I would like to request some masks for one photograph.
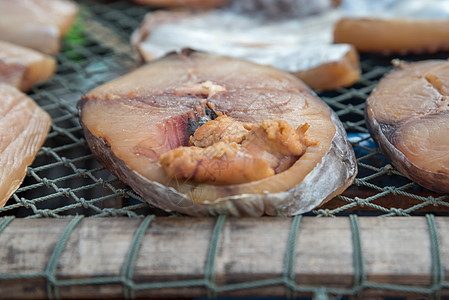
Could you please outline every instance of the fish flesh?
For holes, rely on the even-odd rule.
[[[207,122],[195,130],[189,141],[188,146],[181,146],[163,153],[159,159],[159,163],[170,178],[193,180],[199,182],[220,185],[241,184],[265,178],[284,171],[291,167],[298,158],[303,155],[308,146],[317,145],[316,141],[310,138],[306,132],[309,127],[307,123],[300,125],[295,131],[285,120],[265,120],[258,124],[237,121],[225,115],[221,115],[215,119]],[[210,168],[212,166],[219,166],[218,171]]]
[[[348,43],[354,45],[359,52],[378,52],[386,54],[395,53],[399,54],[433,52],[449,49],[449,20],[429,20],[405,18],[386,19],[374,18],[343,18],[336,23],[334,31],[334,43]]]
[[[366,103],[365,116],[368,129],[384,154],[400,172],[413,181],[433,191],[445,193],[449,192],[449,62],[445,60],[427,60],[410,63],[395,61],[397,68],[384,77],[370,95]]]
[[[175,211],[195,216],[213,215],[223,213],[239,216],[282,215],[295,215],[309,211],[342,192],[352,183],[357,171],[355,156],[341,123],[335,113],[296,77],[272,67],[259,65],[248,61],[188,50],[184,50],[153,61],[124,76],[98,87],[85,95],[78,103],[80,121],[90,148],[99,161],[122,181],[129,185],[150,204],[168,211]]]
[[[51,117],[29,97],[14,87],[0,82],[0,93],[2,100],[0,103],[0,129],[2,133],[0,145],[0,163],[2,167],[0,169],[0,207],[3,207],[14,192],[18,189],[26,175],[27,168],[33,161],[37,153],[45,141],[51,124]]]
[[[48,54],[56,54],[59,52],[61,39],[71,26],[78,12],[78,6],[73,2],[69,0],[0,0],[0,39]]]
[[[54,75],[56,67],[56,60],[50,56],[30,49],[6,42],[0,40],[0,82],[6,83],[14,86],[22,91],[28,91],[34,84],[41,83],[49,79]]]
[[[217,11],[197,12],[161,11],[148,13],[139,27],[132,34],[131,41],[144,61],[149,61],[163,56],[172,51],[179,51],[185,48],[248,60],[260,64],[269,65],[293,74],[309,85],[312,89],[325,90],[330,90],[354,84],[360,77],[361,72],[358,54],[354,47],[348,44],[332,44],[332,28],[339,14],[333,11],[311,17],[280,20],[255,17],[249,14],[238,14],[232,11]]]

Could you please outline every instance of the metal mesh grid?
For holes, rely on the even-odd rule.
[[[86,1],[81,1],[81,11],[78,19],[68,36],[64,39],[61,52],[58,56],[58,72],[49,82],[33,88],[29,95],[52,116],[53,124],[47,140],[29,169],[23,184],[0,211],[0,217],[10,215],[29,218],[46,217],[56,217],[79,214],[98,217],[123,215],[132,217],[150,214],[164,215],[167,214],[147,204],[128,187],[121,183],[95,160],[88,147],[79,124],[76,104],[80,97],[95,87],[127,72],[138,66],[138,58],[129,43],[130,34],[140,23],[148,9],[134,5],[127,1],[120,1],[107,3]],[[338,216],[356,212],[362,215],[420,215],[428,212],[443,213],[449,210],[449,195],[435,194],[415,184],[400,174],[380,153],[367,131],[363,117],[364,102],[381,77],[391,69],[391,59],[398,58],[408,61],[435,58],[447,59],[448,53],[443,52],[430,55],[389,56],[361,55],[363,76],[354,86],[335,91],[318,93],[320,97],[336,111],[343,123],[357,156],[359,172],[353,185],[342,195],[310,213],[319,216]]]

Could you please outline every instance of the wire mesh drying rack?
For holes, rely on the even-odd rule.
[[[44,253],[53,253],[51,257],[41,258],[46,262],[42,272],[30,273],[12,258],[5,268],[0,267],[0,295],[14,295],[13,284],[6,288],[4,282],[27,278],[43,278],[42,282],[31,280],[38,296],[59,297],[59,288],[71,286],[69,281],[58,281],[54,276],[64,274],[64,251],[55,247],[65,245],[64,235],[72,232],[68,228],[85,216],[81,223],[100,228],[97,238],[107,235],[99,224],[120,224],[130,237],[143,219],[164,228],[170,221],[193,227],[197,226],[206,233],[202,262],[204,267],[198,276],[207,280],[177,286],[175,279],[182,280],[183,276],[158,277],[152,273],[139,279],[148,283],[141,287],[133,272],[136,256],[146,228],[131,242],[132,247],[122,250],[123,258],[128,253],[117,278],[111,275],[104,281],[84,281],[85,285],[119,285],[119,291],[104,293],[96,289],[75,293],[65,292],[67,297],[88,297],[93,295],[136,296],[136,291],[148,291],[142,296],[155,295],[165,289],[174,289],[168,295],[181,295],[177,287],[186,289],[199,287],[199,291],[182,295],[194,296],[228,292],[232,290],[216,284],[216,279],[235,284],[235,278],[226,278],[233,272],[223,271],[223,279],[215,274],[216,257],[220,231],[228,227],[245,225],[241,232],[274,226],[276,235],[285,237],[286,245],[278,250],[281,256],[281,281],[265,283],[274,292],[260,293],[265,295],[326,294],[357,295],[370,289],[378,289],[395,293],[409,293],[436,297],[448,286],[444,280],[444,252],[440,247],[445,241],[440,240],[443,235],[437,232],[446,222],[444,217],[449,210],[449,195],[433,193],[415,184],[397,172],[380,153],[365,127],[363,115],[364,102],[380,78],[391,69],[391,59],[398,58],[409,61],[434,58],[447,59],[447,52],[424,55],[395,56],[361,55],[363,77],[353,86],[334,91],[318,93],[320,97],[334,109],[344,125],[357,156],[359,172],[353,185],[342,195],[307,214],[302,223],[318,224],[322,231],[331,234],[331,228],[340,222],[347,222],[345,229],[351,238],[348,243],[352,257],[345,289],[332,287],[332,281],[317,283],[311,279],[312,287],[306,288],[295,280],[299,276],[294,267],[298,253],[295,239],[301,218],[262,218],[255,220],[229,220],[223,225],[224,219],[200,220],[167,213],[150,206],[130,189],[119,181],[98,163],[89,150],[78,122],[77,101],[90,90],[139,66],[138,57],[129,44],[130,33],[138,26],[148,9],[134,5],[127,1],[80,1],[81,11],[78,20],[64,41],[58,58],[58,72],[49,82],[33,88],[29,95],[52,116],[53,124],[48,138],[28,172],[23,184],[0,211],[0,248],[7,245],[6,238],[17,241],[17,235],[11,235],[16,230],[30,228],[25,224],[32,224],[38,228],[44,222],[55,229],[54,234],[62,239],[47,240]],[[421,228],[431,238],[422,242],[429,264],[424,267],[426,281],[421,278],[417,288],[413,278],[402,285],[370,285],[365,282],[368,273],[361,264],[361,247],[358,219],[355,215],[363,216],[362,228],[377,228],[382,225],[387,229],[398,222],[405,227]],[[66,273],[67,278],[104,278],[104,271]],[[252,295],[258,284],[233,288],[238,291],[249,290],[242,295]],[[316,216],[336,216],[344,218],[323,218],[325,222],[317,220]],[[393,217],[374,221],[367,216]],[[31,295],[24,291],[26,285],[21,286],[22,295]],[[79,288],[84,282],[71,282]],[[95,222],[98,217],[124,217],[131,218],[101,218]],[[414,216],[411,218],[395,218],[399,216]],[[424,229],[415,224],[427,224]],[[168,277],[172,283],[164,286]],[[150,286],[156,282],[163,286]],[[78,243],[83,239],[77,235]],[[187,235],[184,242],[190,241]],[[68,267],[72,263],[66,260]],[[249,274],[255,274],[251,268]],[[156,293],[147,292],[154,289]],[[173,226],[181,231],[181,227]],[[404,272],[412,272],[406,268]]]

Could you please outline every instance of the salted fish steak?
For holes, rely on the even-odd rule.
[[[0,0],[0,39],[48,54],[55,54],[59,52],[61,39],[71,26],[78,12],[78,7],[75,2],[68,0]]]
[[[3,207],[11,196],[20,186],[27,172],[27,168],[33,161],[37,153],[45,141],[51,124],[51,117],[29,97],[18,90],[14,87],[0,82],[0,127],[2,134],[0,142],[0,207]]]
[[[272,66],[295,75],[306,83],[313,89],[328,90],[351,85],[359,79],[361,73],[358,54],[354,47],[348,44],[332,44],[332,28],[339,14],[332,11],[321,15],[283,20],[256,17],[250,14],[238,14],[232,11],[224,10],[216,10],[208,12],[160,11],[148,13],[140,26],[136,29],[131,38],[132,43],[145,61],[161,57],[170,52],[187,48],[237,58],[244,59],[261,64]]]
[[[56,60],[52,57],[34,50],[19,46],[8,42],[0,41],[0,82],[6,83],[14,86],[22,91],[27,91],[35,84],[44,82],[49,79],[54,75],[56,67]]]
[[[449,62],[445,60],[425,60],[427,61],[413,62],[409,63],[396,61],[397,67],[380,81],[367,100],[366,105],[365,116],[368,129],[384,154],[400,172],[413,181],[433,191],[445,193],[449,193]]]
[[[78,104],[81,123],[89,146],[98,160],[121,180],[130,186],[150,204],[168,211],[175,211],[194,216],[214,215],[224,213],[238,216],[283,215],[294,215],[309,211],[342,192],[352,183],[357,171],[354,152],[347,140],[346,134],[336,114],[301,81],[295,77],[277,69],[243,60],[185,50],[153,61],[124,76],[96,88],[84,96]]]

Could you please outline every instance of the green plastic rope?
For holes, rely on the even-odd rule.
[[[313,300],[328,300],[329,298],[325,288],[320,288],[314,293]]]
[[[288,240],[284,262],[284,274],[286,289],[286,295],[288,298],[292,298],[296,295],[295,284],[295,264],[296,250],[297,238],[299,229],[299,225],[303,215],[298,215],[294,217],[292,222]]]
[[[7,216],[6,218],[5,216],[0,224],[0,235],[3,231],[15,218],[14,216],[13,216]]]
[[[366,280],[366,275],[364,269],[364,264],[362,250],[360,234],[359,224],[357,215],[350,215],[350,220],[352,236],[353,248],[354,278],[354,290],[356,293],[360,293]]]
[[[216,223],[213,230],[210,242],[206,263],[205,272],[205,282],[208,289],[208,297],[216,297],[215,274],[215,264],[218,247],[219,238],[227,215],[220,215],[217,219]]]
[[[47,280],[47,295],[49,299],[59,299],[59,290],[55,284],[56,279],[55,278],[55,274],[58,262],[62,252],[69,237],[73,230],[76,226],[84,217],[80,215],[73,218],[69,223],[55,246],[54,250],[48,262],[45,272]]]
[[[432,262],[432,281],[433,299],[441,299],[441,286],[444,279],[444,270],[441,263],[440,246],[438,231],[434,215],[426,214],[427,225],[428,223],[430,241]]]
[[[125,286],[124,289],[124,297],[127,299],[131,298],[134,299],[135,297],[135,292],[133,288],[132,289],[132,284],[126,284],[126,283],[130,282],[132,283],[132,279],[134,271],[135,261],[142,242],[143,237],[147,229],[151,222],[154,218],[154,215],[149,215],[143,220],[136,231],[134,236],[131,242],[130,248],[127,254],[121,271],[121,275],[124,279]]]

